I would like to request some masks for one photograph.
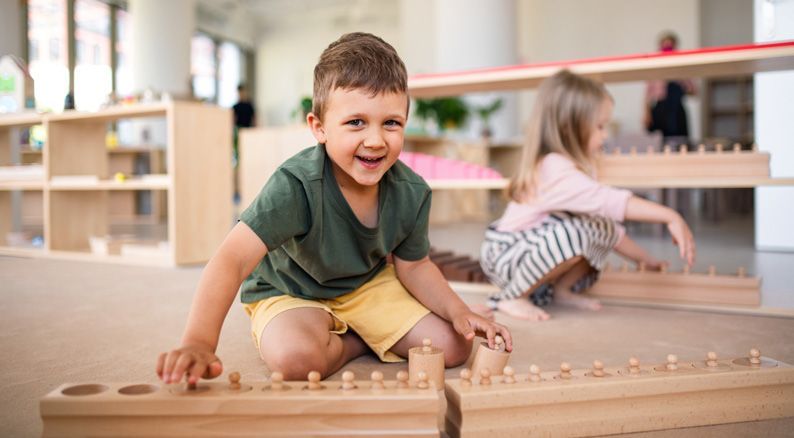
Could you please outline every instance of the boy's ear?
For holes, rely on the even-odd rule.
[[[327,139],[327,138],[323,124],[319,117],[317,117],[312,111],[306,116],[306,121],[313,134],[313,135],[319,144],[325,144]]]

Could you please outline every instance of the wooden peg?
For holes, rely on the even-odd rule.
[[[710,265],[708,268],[708,275],[714,277],[712,276],[716,276],[716,268],[714,265]]]
[[[662,262],[660,265],[659,273],[666,274],[668,271],[668,266],[667,262]]]
[[[275,391],[279,391],[284,389],[283,378],[283,373],[276,371],[271,374],[270,378],[271,382],[270,388]]]
[[[595,360],[593,363],[593,367],[591,371],[592,376],[597,377],[605,377],[604,366],[603,362],[599,360]]]
[[[637,271],[640,272],[645,272],[646,268],[646,264],[643,262],[639,262],[637,265]]]
[[[715,146],[715,151],[718,153],[722,153],[724,149],[724,147],[721,143],[717,143]]]
[[[718,363],[717,360],[718,358],[716,352],[711,351],[707,353],[706,365],[713,368],[718,367]]]
[[[432,352],[432,343],[431,339],[427,338],[423,338],[423,345],[422,350],[423,352],[428,353]]]
[[[352,371],[344,371],[342,377],[343,383],[341,387],[342,390],[351,390],[356,389],[356,385],[354,381],[355,376]]]
[[[471,382],[472,375],[471,370],[467,368],[463,368],[460,372],[461,385],[464,386],[468,387],[472,385],[472,380]]]
[[[621,272],[626,273],[624,272],[628,272],[629,268],[628,263],[629,262],[623,261],[621,267]]]
[[[384,377],[382,372],[376,370],[372,372],[370,376],[371,384],[371,388],[374,390],[382,390],[386,388],[383,381]]]
[[[751,146],[751,148],[752,152],[756,153],[760,150],[758,145],[756,144],[758,143],[753,142]]]
[[[418,378],[416,386],[419,389],[427,389],[430,387],[428,374],[422,371],[420,371],[417,376]]]
[[[686,275],[690,274],[690,268],[688,264],[684,264],[682,272],[685,276]]]
[[[231,390],[240,390],[241,386],[240,381],[241,377],[240,373],[235,371],[229,374],[228,377],[229,383],[230,381],[229,388]]]
[[[685,144],[680,144],[679,148],[679,152],[682,156],[683,155],[687,154],[688,148],[689,147]]]
[[[408,379],[409,381],[409,375],[407,371],[401,370],[396,374],[397,384],[397,388],[406,389],[404,388],[409,388]]]
[[[630,149],[630,155],[635,156],[637,155],[637,148],[634,146],[633,145]]]
[[[669,144],[665,144],[663,148],[663,154],[668,155],[670,154],[672,149],[670,145]]]
[[[743,278],[746,276],[746,271],[745,267],[741,266],[739,268],[738,266],[737,275],[738,277]]]
[[[509,384],[513,384],[516,383],[515,374],[515,372],[513,368],[509,366],[505,366],[503,370],[503,383]]]
[[[540,371],[539,367],[535,364],[530,365],[529,374],[529,378],[528,378],[530,382],[538,382],[542,381],[542,379],[540,375]]]
[[[751,366],[756,367],[760,367],[761,365],[761,358],[760,360],[761,355],[760,350],[756,348],[752,348],[750,351],[749,363],[750,361]]]
[[[641,373],[640,366],[640,361],[635,357],[631,357],[629,360],[629,373],[632,375],[638,375]]]
[[[648,145],[646,148],[646,153],[650,155],[651,154],[655,153],[655,147],[652,145]]]
[[[187,374],[185,375],[186,385],[186,390],[189,391],[196,391],[197,389],[197,383],[189,381],[189,375]]]
[[[490,378],[491,374],[489,369],[487,368],[482,368],[480,371],[480,382],[479,380],[480,385],[491,385],[491,380]]]
[[[572,378],[571,370],[571,366],[570,364],[566,362],[562,362],[560,366],[560,373],[558,377],[561,379],[563,379],[567,380]]]
[[[667,357],[667,362],[666,367],[667,371],[674,371],[678,370],[678,360],[677,356],[673,354],[669,354]]]
[[[312,390],[318,390],[323,389],[323,385],[320,383],[321,379],[321,374],[317,371],[309,371],[307,378],[308,382],[307,389]]]
[[[733,148],[733,152],[736,153],[740,153],[742,149],[742,145],[741,144],[737,142],[738,143],[734,143]]]
[[[620,148],[616,146],[616,147],[613,148],[613,154],[617,156],[621,155],[622,152]]]
[[[697,152],[700,154],[704,154],[706,150],[706,148],[705,144],[700,143],[698,146]]]

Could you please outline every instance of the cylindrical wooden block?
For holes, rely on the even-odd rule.
[[[443,350],[429,345],[419,347],[414,347],[409,350],[409,381],[411,386],[415,386],[418,380],[418,376],[419,372],[423,371],[427,374],[429,381],[434,383],[436,390],[444,390],[444,379],[445,363]]]
[[[492,376],[502,375],[505,367],[509,359],[510,353],[505,351],[493,350],[489,348],[487,342],[481,342],[476,352],[471,366],[472,374],[476,380],[479,378],[481,369],[487,368],[490,372]]]

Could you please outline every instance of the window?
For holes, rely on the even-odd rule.
[[[242,52],[236,44],[228,42],[221,43],[219,54],[219,83],[218,104],[225,107],[232,107],[238,100],[237,91],[237,87],[244,79],[242,72],[244,72],[244,57]]]
[[[36,101],[36,108],[40,110],[61,110],[64,105],[64,101],[69,89],[69,73],[67,55],[67,49],[66,0],[29,0],[28,11],[29,68],[34,81],[34,94]]]
[[[116,74],[116,92],[117,96],[122,97],[128,96],[133,94],[132,70],[130,64],[130,55],[132,51],[132,38],[130,32],[129,12],[118,8],[116,11],[116,44],[117,62],[115,76]]]
[[[216,73],[217,69],[215,52],[216,46],[214,42],[209,36],[202,34],[197,34],[192,38],[191,51],[191,69],[193,93],[196,98],[212,101],[216,100]]]
[[[96,110],[105,102],[112,90],[112,80],[110,36],[110,7],[105,3],[95,0],[75,0],[75,37],[77,48],[74,89],[75,93],[75,108],[82,110]]]

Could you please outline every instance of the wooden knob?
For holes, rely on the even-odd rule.
[[[604,363],[599,360],[595,360],[593,363],[592,375],[596,377],[603,377],[605,376],[604,367]]]
[[[705,144],[702,144],[702,143],[698,145],[698,150],[697,148],[698,153],[702,154],[705,153],[706,149],[706,148]]]
[[[688,148],[686,144],[680,144],[679,149],[679,153],[683,155],[687,153],[687,148]]]
[[[719,153],[723,152],[724,148],[724,147],[721,143],[717,143],[715,146],[715,150],[718,154]]]
[[[385,386],[383,381],[384,377],[382,372],[378,371],[373,371],[370,376],[370,378],[372,385],[372,389],[385,389]]]
[[[639,374],[640,372],[640,362],[637,358],[633,357],[632,356],[629,360],[629,370],[630,374]]]
[[[756,348],[752,348],[750,351],[750,356],[749,360],[752,366],[760,366],[761,364],[761,358],[760,360],[761,355],[760,351]]]
[[[235,371],[229,374],[228,377],[229,383],[230,381],[229,389],[235,390],[239,390],[241,388],[240,381],[241,377],[240,373]]]
[[[270,378],[271,382],[271,389],[274,390],[279,390],[283,389],[283,374],[280,372],[276,371],[271,374]]]
[[[540,370],[538,366],[534,364],[533,363],[530,367],[529,373],[529,380],[533,382],[537,382],[541,381],[540,372]]]
[[[498,335],[496,335],[494,339],[494,343],[497,350],[501,349],[504,345],[504,340],[502,336]]]
[[[670,145],[664,145],[663,149],[663,153],[667,155],[669,155],[670,154],[672,149]]]
[[[397,373],[396,377],[398,382],[397,383],[397,387],[400,388],[408,388],[409,386],[408,382],[409,378],[409,375],[407,371],[402,370]]]
[[[686,263],[683,267],[682,272],[684,275],[688,275],[690,272],[690,266],[687,264]]]
[[[718,365],[716,352],[711,351],[707,353],[707,358],[706,363],[708,367],[717,367]]]
[[[317,390],[322,389],[321,380],[321,374],[317,371],[310,371],[307,376],[308,384],[308,390]]]
[[[460,375],[461,383],[464,386],[471,386],[472,382],[471,380],[472,376],[471,370],[467,368],[465,368],[460,371]]]
[[[751,147],[752,151],[754,152],[758,152],[759,150],[759,146],[754,142]]]
[[[645,272],[646,268],[646,264],[643,262],[639,262],[637,265],[637,271],[640,272]]]
[[[630,154],[633,155],[637,155],[637,148],[634,146],[633,145],[630,149]]]
[[[742,278],[746,276],[746,271],[745,267],[741,266],[739,266],[737,272],[737,276]]]
[[[432,352],[432,343],[431,339],[427,338],[426,338],[424,339],[423,340],[423,344],[422,351],[428,353]]]
[[[667,273],[668,271],[668,263],[666,262],[662,262],[660,265],[660,267],[659,272],[663,274]]]
[[[480,385],[490,385],[491,383],[490,377],[491,375],[490,371],[488,368],[484,368],[480,370]]]
[[[513,368],[509,366],[505,366],[503,370],[503,376],[504,374],[503,382],[509,384],[511,384],[516,383],[515,376],[515,372]]]
[[[655,152],[655,148],[654,145],[648,145],[646,148],[646,153],[649,154],[653,154]]]
[[[562,362],[560,366],[560,377],[564,379],[568,379],[572,377],[571,374],[571,366],[570,364],[566,362]]]
[[[738,143],[734,143],[733,148],[733,152],[735,153],[737,153],[741,152],[742,146],[741,144],[737,142]]]
[[[667,363],[666,367],[668,371],[674,371],[678,369],[678,368],[677,364],[678,360],[677,356],[673,354],[669,354],[667,357]]]

